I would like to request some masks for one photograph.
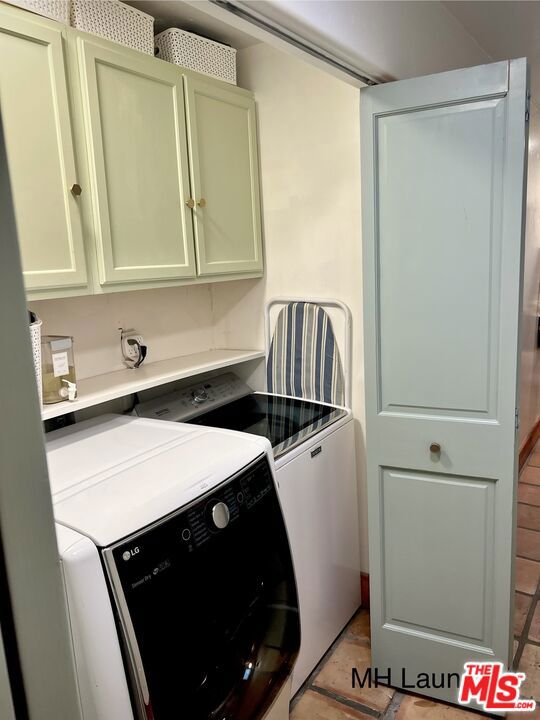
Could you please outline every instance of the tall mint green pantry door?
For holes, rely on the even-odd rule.
[[[393,686],[412,685],[419,673],[442,673],[461,673],[466,660],[510,661],[513,600],[514,511],[516,479],[516,421],[523,222],[527,134],[527,65],[523,59],[371,87],[361,91],[366,412],[372,635],[372,665],[384,673],[390,667]],[[414,691],[455,703],[457,688],[415,686]]]

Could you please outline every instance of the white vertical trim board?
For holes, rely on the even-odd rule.
[[[7,590],[3,590],[2,606],[10,608],[16,647],[5,647],[6,658],[15,657],[14,665],[20,665],[24,692],[19,692],[22,708],[16,708],[18,717],[34,720],[82,720],[77,690],[64,591],[61,579],[38,398],[34,372],[23,283],[6,156],[0,121],[0,216],[2,220],[2,236],[0,244],[0,332],[4,340],[0,389],[0,534],[6,573]],[[0,676],[3,669],[0,655]]]

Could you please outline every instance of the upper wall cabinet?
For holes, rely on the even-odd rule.
[[[187,278],[196,276],[191,212],[186,204],[190,197],[182,76],[178,69],[140,53],[130,53],[110,49],[99,43],[76,37],[80,66],[85,125],[90,150],[89,159],[95,217],[99,279],[101,284]]]
[[[186,77],[188,129],[192,186],[196,204],[194,210],[198,270],[200,275],[212,275],[261,271],[263,266],[262,251],[255,103],[250,94],[244,91],[233,89],[191,75]]]
[[[149,288],[222,279],[260,276],[263,269],[255,104],[249,92],[2,3],[0,0],[0,97],[26,287],[31,299]]]
[[[0,7],[0,97],[12,189],[26,288],[31,291],[67,290],[66,294],[88,291],[78,189],[79,181],[76,164],[64,61],[63,36],[59,25],[29,14],[11,12],[10,8]]]

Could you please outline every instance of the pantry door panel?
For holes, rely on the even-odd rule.
[[[456,476],[385,468],[381,470],[384,561],[384,624],[406,631],[421,628],[438,636],[450,637],[463,642],[490,643],[492,595],[488,590],[492,586],[494,515],[493,510],[494,482]],[[462,602],[456,602],[456,588],[466,588],[466,613],[462,612]],[[486,571],[480,574],[477,567],[483,567]],[[415,589],[421,585],[421,593]]]
[[[391,668],[393,684],[402,687],[401,668],[417,673],[462,673],[465,661],[498,659],[508,665],[511,657],[516,459],[516,419],[526,141],[527,67],[522,59],[372,87],[361,92],[367,454],[373,666]],[[457,687],[419,688],[415,691],[456,703]]]
[[[198,270],[200,275],[211,275],[262,272],[263,264],[259,188],[259,178],[255,102],[249,93],[236,88],[227,88],[220,84],[190,76],[185,79],[186,85],[188,128],[192,186],[196,203],[194,212]]]
[[[111,49],[103,44],[78,37],[76,41],[79,55],[86,133],[89,146],[97,243],[97,257],[101,284],[175,279],[196,276],[191,212],[186,204],[190,197],[182,76],[174,66],[137,53]]]
[[[75,159],[65,66],[63,34],[59,25],[45,19],[0,4],[0,99],[25,285],[28,293],[58,289],[85,290],[87,277],[80,210],[80,198],[70,190],[80,182]]]

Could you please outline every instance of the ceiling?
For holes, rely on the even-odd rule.
[[[234,0],[241,6],[250,7],[346,62],[380,80],[400,79],[498,60],[527,56],[530,62],[532,98],[540,98],[540,0],[466,0],[439,2],[389,0],[383,1],[345,0]],[[207,2],[175,0],[126,0],[130,4],[156,17],[156,33],[170,26],[178,26],[241,49],[261,42],[258,38],[225,22],[204,11]]]
[[[540,2],[515,0],[511,1],[480,1],[471,2],[460,1],[442,3],[489,54],[496,60],[518,57],[525,55],[540,57]]]
[[[524,56],[528,58],[531,70],[531,83],[532,97],[538,100],[540,96],[540,2],[516,0],[512,1],[480,1],[471,2],[461,1],[443,3],[448,10],[488,54],[494,60],[510,59]]]

